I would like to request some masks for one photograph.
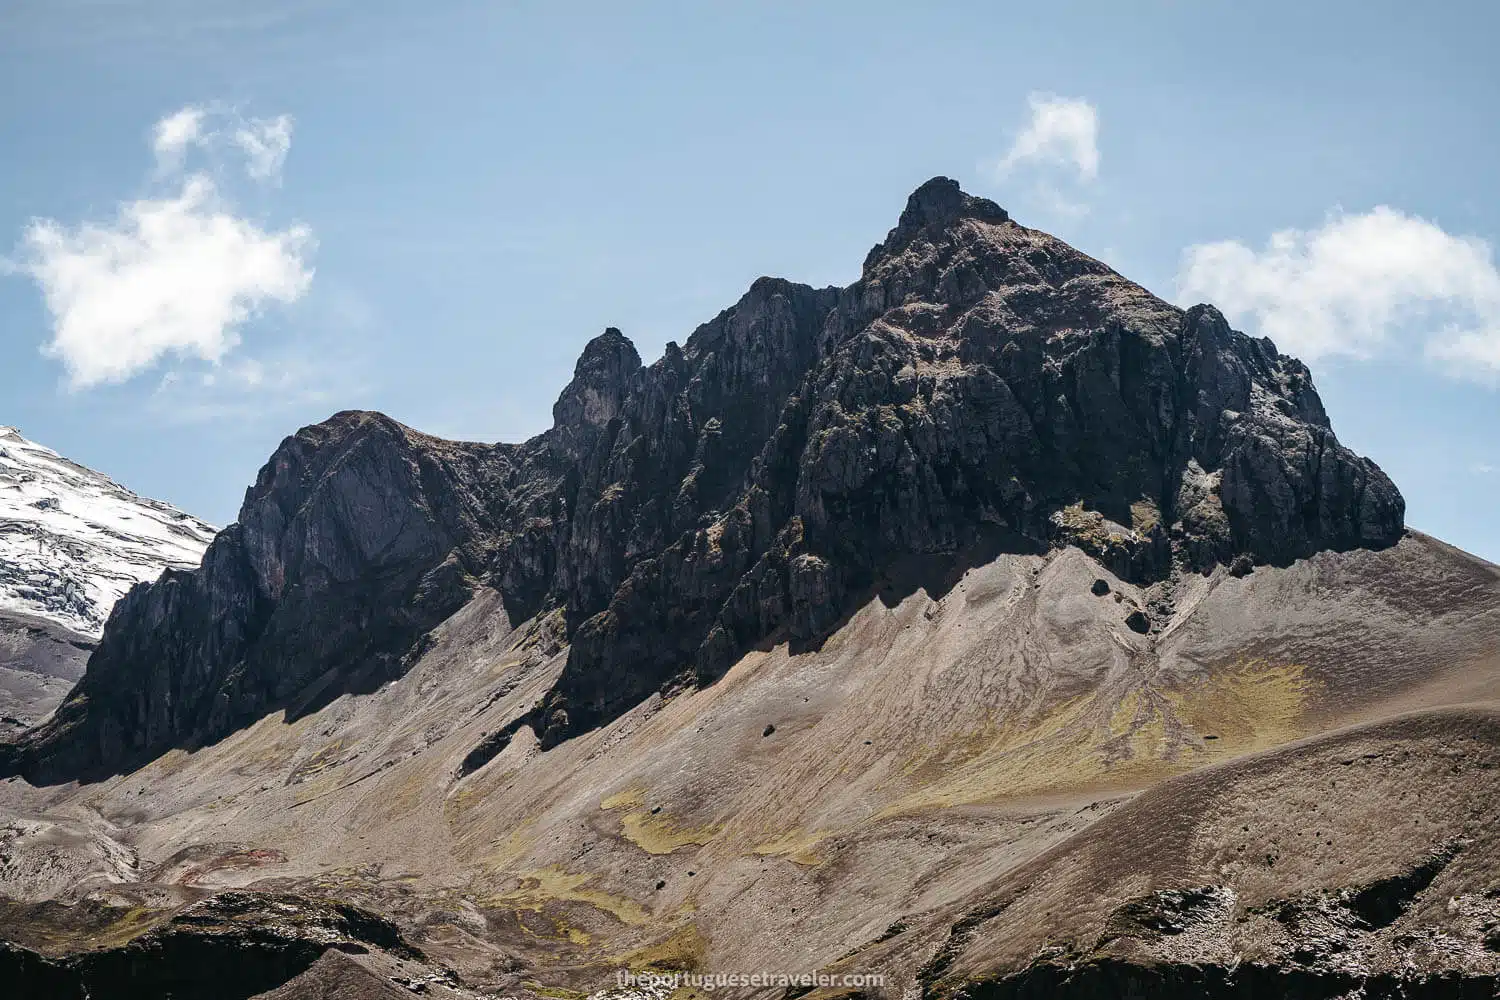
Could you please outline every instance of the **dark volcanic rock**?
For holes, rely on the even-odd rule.
[[[850,288],[821,290],[763,277],[738,302],[648,367],[616,329],[590,342],[554,410],[554,428],[523,445],[463,445],[425,437],[375,414],[341,414],[284,442],[198,572],[171,574],[123,600],[84,681],[50,724],[0,752],[0,769],[50,781],[119,766],[182,742],[214,738],[280,704],[296,705],[399,675],[420,638],[483,584],[499,589],[514,622],[556,607],[565,610],[570,651],[559,681],[531,721],[546,746],[612,718],[662,687],[714,681],[750,646],[773,638],[815,643],[878,585],[918,586],[912,566],[953,567],[987,552],[1079,545],[1123,578],[1140,582],[1236,561],[1285,563],[1322,549],[1389,546],[1402,535],[1403,499],[1378,467],[1338,445],[1304,365],[1231,329],[1212,306],[1181,311],[1049,235],[1017,225],[997,206],[940,177],[921,186]]]

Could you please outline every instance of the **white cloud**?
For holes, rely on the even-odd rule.
[[[1028,99],[1031,115],[1028,124],[1017,136],[1009,150],[996,166],[996,173],[1003,177],[1023,163],[1036,163],[1072,167],[1081,179],[1091,181],[1097,178],[1100,158],[1097,144],[1098,128],[1097,109],[1085,99],[1060,97],[1048,94],[1034,93]]]
[[[1438,338],[1429,343],[1427,350],[1429,357],[1448,365],[1454,373],[1492,382],[1500,377],[1500,315],[1491,315],[1487,320],[1487,328],[1480,330],[1448,330],[1446,336]]]
[[[19,269],[37,281],[53,320],[52,333],[42,352],[62,362],[74,389],[127,381],[170,355],[218,364],[239,344],[241,327],[269,303],[293,303],[306,292],[314,275],[307,261],[316,243],[305,225],[275,231],[239,215],[208,174],[197,173],[178,178],[173,191],[124,203],[113,220],[68,226],[50,219],[36,220],[24,231]],[[157,123],[153,144],[159,155],[177,153],[202,138],[201,121],[187,108]]]
[[[159,120],[152,129],[152,143],[160,176],[181,171],[189,150],[194,148],[210,153],[214,162],[221,164],[224,154],[231,152],[243,158],[244,171],[253,180],[279,185],[283,166],[290,148],[294,121],[291,115],[283,114],[268,118],[246,118],[236,111],[219,105],[187,106]]]
[[[251,119],[235,129],[232,140],[247,156],[247,172],[251,178],[279,184],[282,168],[290,146],[293,121],[290,115],[283,114],[271,119]]]
[[[1283,349],[1309,360],[1338,355],[1367,359],[1410,344],[1462,375],[1485,378],[1500,374],[1500,279],[1489,244],[1477,238],[1450,235],[1434,223],[1383,205],[1363,214],[1333,213],[1318,230],[1279,230],[1259,252],[1236,240],[1191,246],[1184,252],[1177,278],[1177,297],[1180,303],[1214,302],[1234,321],[1273,339]]]
[[[180,167],[188,147],[201,141],[205,113],[203,109],[189,106],[159,120],[153,130],[153,147],[160,169],[173,170]]]

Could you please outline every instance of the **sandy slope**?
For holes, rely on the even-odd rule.
[[[1390,551],[1319,555],[1282,569],[1186,578],[1148,593],[1118,582],[1079,550],[997,558],[939,591],[876,595],[819,649],[753,651],[715,686],[649,702],[606,727],[540,754],[528,728],[475,773],[457,777],[468,753],[543,696],[563,659],[545,620],[513,629],[495,596],[482,596],[444,625],[416,668],[371,696],[348,696],[292,722],[277,715],[198,752],[175,751],[135,773],[94,785],[34,789],[15,779],[0,786],[0,887],[19,900],[95,898],[127,907],[139,931],[216,887],[249,885],[332,894],[395,917],[413,943],[475,987],[512,990],[527,980],[583,990],[605,985],[621,965],[677,963],[715,970],[815,970],[835,963],[886,970],[906,984],[950,940],[952,925],[1022,883],[1052,887],[1021,894],[1025,918],[994,917],[951,954],[943,975],[979,975],[1015,966],[1048,942],[1093,947],[1121,902],[1178,883],[1231,885],[1230,911],[1305,887],[1346,887],[1463,836],[1475,841],[1462,857],[1491,857],[1475,831],[1500,810],[1489,767],[1443,771],[1452,755],[1487,761],[1496,723],[1471,712],[1446,736],[1439,714],[1299,745],[1298,740],[1435,706],[1490,703],[1500,697],[1500,570],[1417,533]],[[1290,850],[1310,804],[1339,814],[1295,843],[1303,867],[1219,869],[1234,859]],[[1195,956],[1245,953],[1238,937],[1209,929]],[[1123,621],[1132,606],[1151,607],[1158,627],[1142,636]],[[40,943],[59,953],[82,944],[56,914],[57,930]],[[1434,790],[1411,832],[1403,825],[1416,789]],[[1246,809],[1255,814],[1254,835],[1233,828]],[[1241,934],[1275,952],[1268,929]],[[1365,764],[1366,744],[1393,750]],[[35,911],[12,910],[7,933]],[[1371,836],[1398,809],[1403,823]],[[1388,942],[1368,962],[1394,961]]]

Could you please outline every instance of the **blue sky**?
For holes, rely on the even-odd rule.
[[[582,344],[609,324],[622,327],[648,359],[735,300],[758,275],[846,284],[921,181],[945,173],[1174,300],[1212,296],[1237,324],[1308,358],[1341,439],[1384,465],[1409,499],[1409,524],[1500,560],[1500,280],[1492,247],[1500,232],[1494,177],[1500,157],[1500,75],[1491,51],[1500,15],[1494,4],[1120,2],[1039,4],[630,4],[12,0],[0,9],[0,247],[0,423],[218,524],[230,521],[256,470],[284,434],[345,407],[379,408],[420,429],[464,438],[517,440],[543,429]]]

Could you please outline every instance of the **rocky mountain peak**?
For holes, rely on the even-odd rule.
[[[866,269],[877,259],[897,253],[906,247],[912,240],[925,233],[930,237],[967,219],[999,225],[1010,220],[1008,213],[993,201],[965,193],[956,181],[939,175],[924,183],[910,195],[897,223],[883,242],[871,250],[866,262]]]
[[[910,195],[893,234],[905,235],[927,226],[946,227],[963,218],[972,218],[991,223],[1002,223],[1010,220],[1007,212],[991,200],[964,193],[956,180],[938,175],[920,186]]]
[[[261,594],[280,601],[289,586],[318,590],[358,585],[372,575],[401,570],[415,562],[436,562],[463,546],[474,527],[451,524],[446,504],[428,494],[445,486],[423,467],[442,464],[444,453],[463,453],[462,446],[449,448],[378,413],[347,410],[318,425],[305,428],[282,442],[247,493],[238,522],[240,536]]]
[[[634,345],[619,329],[612,327],[587,343],[576,365],[573,379],[563,391],[554,407],[554,422],[557,427],[602,427],[618,414],[633,377],[641,368],[641,359]]]
[[[199,572],[176,574],[124,602],[76,697],[14,750],[6,767],[45,777],[82,774],[223,733],[272,709],[398,677],[424,635],[483,585],[498,590],[514,623],[560,611],[568,662],[544,701],[527,719],[547,747],[613,718],[663,687],[713,683],[745,652],[768,641],[817,642],[883,581],[919,586],[908,570],[919,563],[942,577],[981,557],[1076,545],[1122,578],[1146,585],[1183,573],[1291,561],[1324,549],[1391,546],[1403,533],[1403,499],[1379,468],[1337,443],[1305,366],[1234,330],[1209,306],[1182,311],[1054,237],[1016,224],[997,206],[940,177],[919,188],[855,285],[824,290],[768,277],[649,367],[618,329],[590,341],[554,409],[555,427],[522,445],[467,445],[424,436],[377,414],[341,413],[284,441],[248,494],[240,522],[219,537]]]

